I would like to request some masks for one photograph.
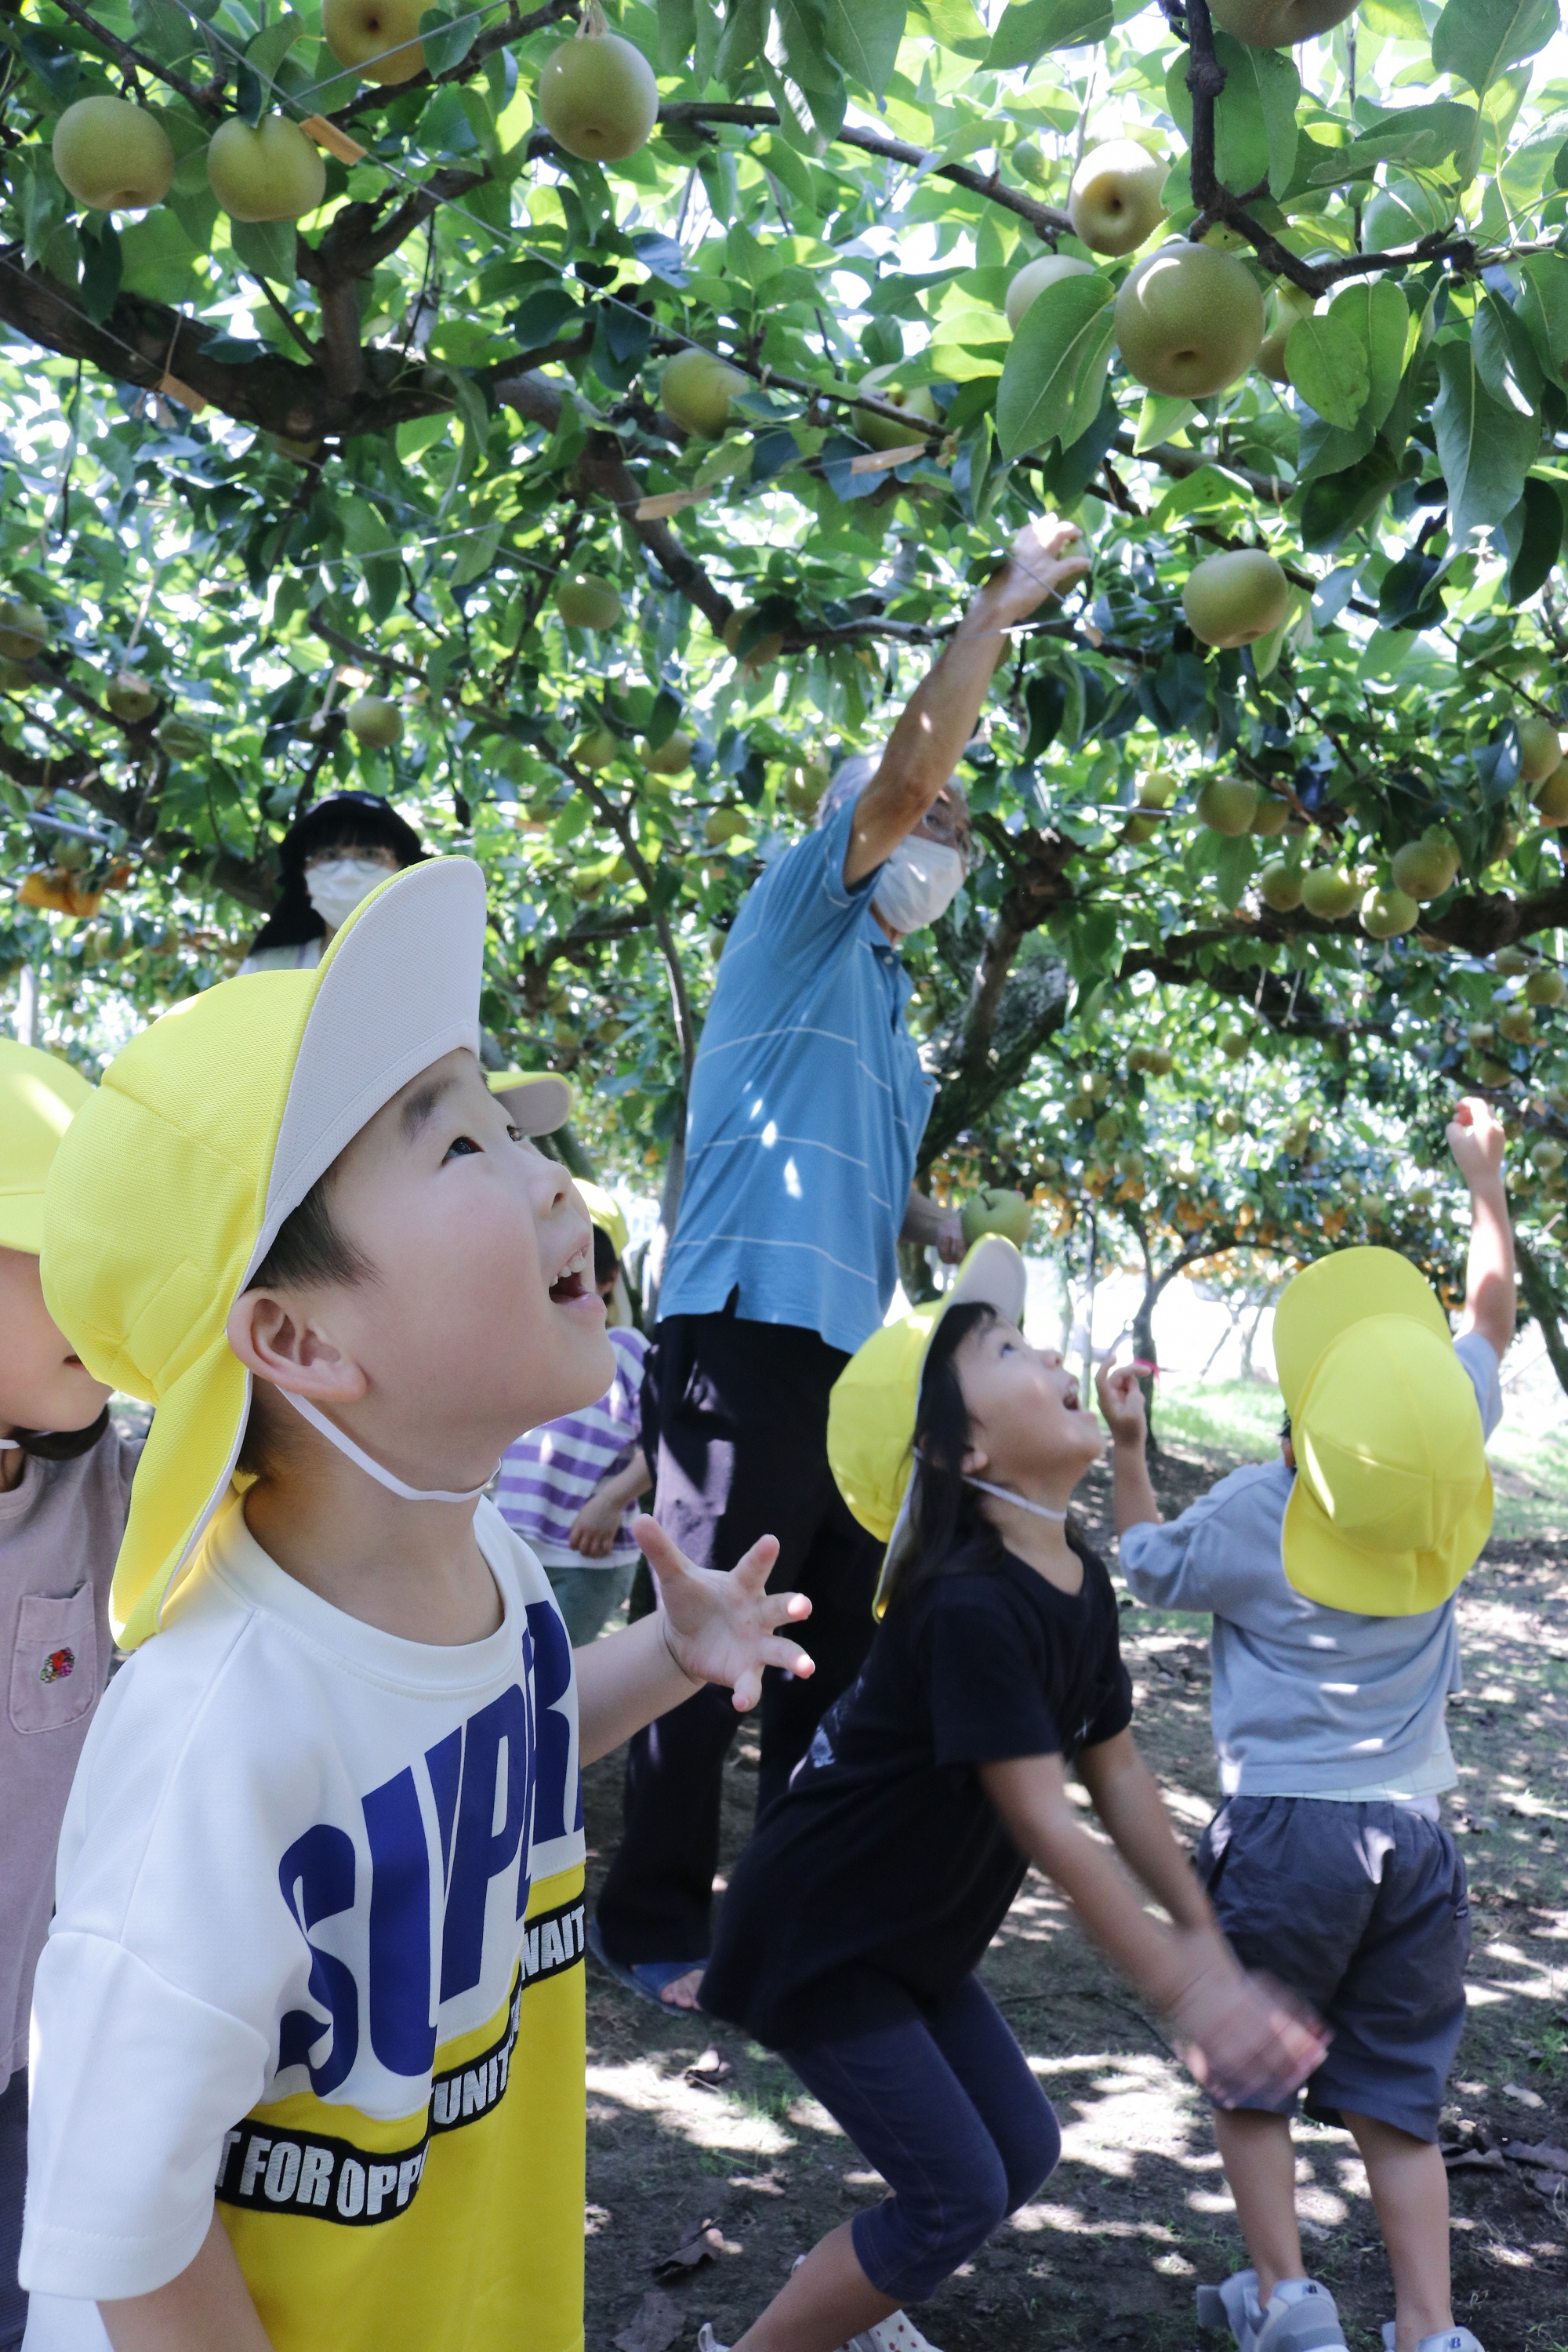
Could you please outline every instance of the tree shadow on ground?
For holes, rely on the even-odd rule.
[[[1081,2352],[1133,2343],[1152,2352],[1194,2352],[1194,2285],[1220,2279],[1246,2260],[1204,2103],[1141,2008],[1076,1929],[1053,1889],[1030,1874],[984,1971],[1063,2122],[1064,2160],[1050,2183],[916,2315],[942,2352]],[[670,2285],[669,2345],[689,2346],[702,2318],[732,2342],[816,2239],[882,2193],[881,2184],[783,2063],[728,2028],[638,2001],[590,1966],[587,2352],[609,2352],[652,2286],[655,2265],[707,2218],[719,2229],[712,2258]],[[1444,2123],[1446,2138],[1568,2145],[1568,1578],[1555,1533],[1492,1547],[1460,1603],[1470,1690],[1452,1722],[1462,1785],[1448,1808],[1470,1866],[1476,1931],[1468,2023]],[[1453,2177],[1456,2315],[1493,2352],[1568,2352],[1568,2179],[1507,2165]],[[1200,1622],[1124,1605],[1123,1637],[1134,1680],[1137,1730],[1181,1829],[1194,1839],[1214,1806],[1205,1631]],[[1351,2347],[1374,2352],[1394,2302],[1363,2171],[1348,2135],[1305,2124],[1298,2133],[1298,2176],[1308,2263],[1337,2296]],[[613,1757],[585,1776],[591,1898],[618,1836],[621,1760]],[[725,1770],[724,1868],[749,1829],[758,1759],[747,1730]],[[1191,1450],[1166,1455],[1160,1473],[1163,1507],[1173,1512],[1207,1486],[1219,1466]],[[1104,1541],[1105,1484],[1088,1486],[1089,1532]],[[721,2076],[687,2074],[711,2049],[729,2071]]]

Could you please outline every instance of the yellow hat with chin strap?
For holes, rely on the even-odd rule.
[[[575,1188],[588,1211],[592,1223],[607,1236],[617,1258],[624,1256],[629,1238],[629,1231],[625,1214],[610,1192],[595,1181],[574,1178]]]
[[[63,1058],[8,1039],[0,1038],[0,1246],[38,1255],[42,1247],[45,1184],[60,1141],[74,1116],[94,1093],[90,1083]]]
[[[840,1491],[857,1520],[887,1546],[874,1604],[877,1616],[883,1614],[905,1549],[912,1516],[915,1466],[912,1447],[923,1370],[934,1334],[944,1316],[957,1305],[984,1303],[1021,1327],[1026,1297],[1027,1272],[1017,1248],[1003,1236],[985,1235],[968,1252],[947,1293],[874,1331],[852,1358],[830,1391],[827,1433],[828,1460]]]
[[[118,1639],[130,1649],[156,1631],[164,1598],[227,1492],[249,1409],[250,1376],[227,1344],[226,1317],[289,1214],[372,1117],[410,1079],[457,1047],[477,1053],[486,912],[484,877],[471,860],[431,860],[392,876],[352,912],[313,971],[265,971],[228,981],[175,1006],[127,1045],[68,1129],[48,1177],[41,1269],[48,1310],[94,1375],[156,1407],[115,1572],[110,1612]]]
[[[1362,1615],[1411,1615],[1433,1610],[1448,1598],[1479,1558],[1491,1528],[1493,1496],[1475,1389],[1456,1354],[1446,1313],[1419,1272],[1395,1252],[1358,1246],[1317,1261],[1287,1286],[1275,1316],[1274,1353],[1298,1469],[1284,1524],[1283,1561],[1290,1585],[1313,1601]]]

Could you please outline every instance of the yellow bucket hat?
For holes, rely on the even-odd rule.
[[[9,1039],[0,1039],[0,1246],[38,1255],[42,1248],[45,1183],[60,1141],[74,1115],[94,1092],[90,1084],[62,1058]]]
[[[588,1211],[592,1223],[606,1235],[618,1259],[625,1255],[629,1237],[628,1226],[624,1213],[611,1193],[596,1183],[580,1178],[574,1180],[575,1188]]]
[[[912,1513],[915,1466],[912,1447],[921,1379],[932,1339],[944,1315],[960,1304],[984,1303],[1021,1326],[1026,1297],[1026,1269],[1017,1248],[1003,1236],[984,1236],[966,1255],[949,1290],[939,1299],[921,1306],[875,1331],[850,1360],[830,1391],[827,1431],[828,1461],[840,1491],[857,1520],[887,1546],[874,1604],[876,1615],[883,1615],[906,1544]]]
[[[121,1645],[132,1649],[157,1630],[164,1598],[226,1494],[249,1411],[250,1380],[225,1336],[228,1313],[288,1217],[369,1119],[410,1079],[455,1047],[477,1051],[486,909],[483,874],[471,860],[431,860],[392,876],[354,909],[313,971],[265,971],[226,982],[174,1007],[124,1048],[68,1129],[50,1171],[45,1206],[42,1271],[48,1309],[94,1375],[158,1408],[136,1478],[112,1589],[110,1617]]]
[[[1418,1271],[1394,1252],[1363,1245],[1320,1259],[1289,1282],[1277,1308],[1273,1348],[1298,1468],[1284,1525],[1283,1561],[1290,1585],[1314,1601],[1363,1615],[1393,1616],[1424,1613],[1447,1601],[1479,1558],[1491,1528],[1493,1495],[1475,1391],[1456,1354],[1446,1313]]]

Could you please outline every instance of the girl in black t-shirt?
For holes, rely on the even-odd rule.
[[[781,2053],[892,2192],[817,2244],[735,2352],[831,2352],[853,2339],[871,2352],[924,2344],[898,2307],[925,2298],[1041,2185],[1060,2150],[1054,2114],[1005,2022],[973,1973],[1032,1861],[1063,1890],[1095,1938],[1173,2026],[1189,2065],[1217,2096],[1300,2082],[1321,2054],[1321,2037],[1242,1973],[1224,1941],[1130,1732],[1131,1696],[1108,1571],[1067,1518],[1071,1490],[1103,1448],[1100,1427],[1058,1355],[1031,1349],[1020,1335],[1025,1268],[1011,1245],[992,1237],[973,1250],[947,1299],[874,1335],[839,1380],[829,1432],[829,1454],[851,1507],[884,1538],[897,1512],[884,1579],[887,1612],[858,1684],[828,1714],[786,1793],[768,1811],[734,1871],[702,1989],[702,2005]],[[1082,1829],[1065,1782],[1071,1763],[1122,1861]],[[1122,1862],[1169,1915],[1168,1926],[1150,1914]]]

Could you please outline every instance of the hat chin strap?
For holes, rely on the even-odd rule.
[[[287,1389],[279,1391],[297,1412],[335,1447],[380,1485],[402,1499],[413,1502],[465,1503],[477,1501],[484,1495],[489,1480],[470,1490],[425,1490],[410,1486],[377,1463],[311,1402]]]
[[[1036,1503],[1012,1491],[991,1484],[973,1476],[966,1476],[963,1482],[994,1497],[1023,1509],[1043,1519],[1058,1524],[1066,1522],[1069,1513]]]

